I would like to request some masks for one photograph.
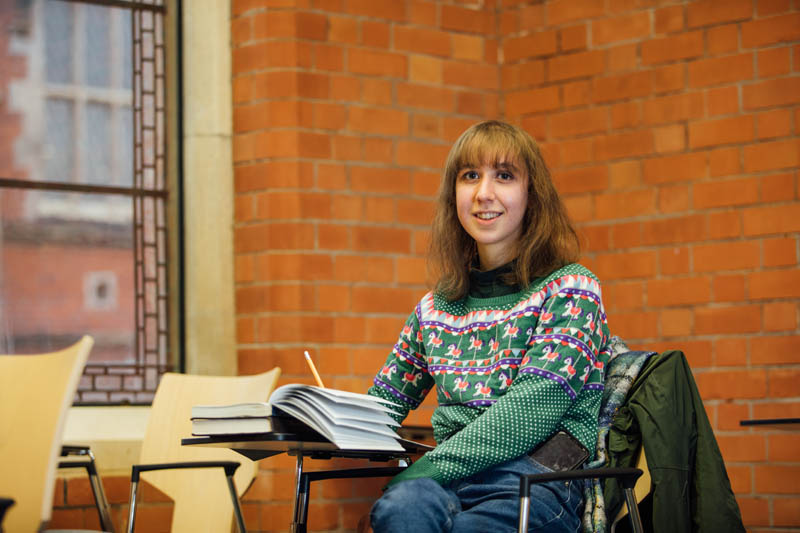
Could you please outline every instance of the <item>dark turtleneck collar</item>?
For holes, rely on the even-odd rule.
[[[515,283],[509,285],[500,278],[504,275],[512,272],[515,265],[515,260],[494,269],[487,271],[481,271],[476,260],[469,272],[470,283],[469,288],[469,295],[474,298],[487,298],[503,296],[520,291],[519,285]]]

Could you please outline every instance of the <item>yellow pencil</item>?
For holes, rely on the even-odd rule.
[[[304,351],[305,358],[319,387],[325,388],[323,383],[313,362],[310,355],[309,355],[308,351]]]

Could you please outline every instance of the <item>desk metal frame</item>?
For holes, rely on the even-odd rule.
[[[422,453],[432,448],[426,445],[404,440],[399,440],[404,447],[404,451],[341,450],[322,436],[315,433],[304,434],[283,432],[273,432],[260,434],[183,438],[182,445],[218,447],[231,449],[252,460],[257,461],[282,453],[296,457],[296,476],[293,520],[290,531],[294,533],[307,533],[307,524],[310,482],[320,480],[331,479],[393,476],[404,468],[403,466],[329,470],[308,472],[303,472],[303,458],[308,457],[314,459],[349,458],[366,459],[379,462],[397,460],[410,462],[410,456]]]

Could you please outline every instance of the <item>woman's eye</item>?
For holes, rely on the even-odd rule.
[[[467,171],[461,176],[465,179],[470,180],[478,179],[478,173],[474,171]]]
[[[500,172],[499,174],[498,172],[498,176],[501,180],[508,181],[513,180],[514,176],[511,174],[507,172]]]

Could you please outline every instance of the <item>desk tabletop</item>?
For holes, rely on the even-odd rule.
[[[181,445],[192,445],[208,447],[218,447],[231,449],[253,460],[258,460],[282,453],[293,455],[301,454],[306,457],[319,458],[343,457],[348,458],[364,458],[376,461],[387,461],[429,451],[433,447],[403,439],[398,439],[405,449],[401,451],[387,450],[348,450],[340,449],[321,435],[314,433],[301,434],[285,432],[271,432],[269,433],[209,436],[185,438],[181,440]]]

